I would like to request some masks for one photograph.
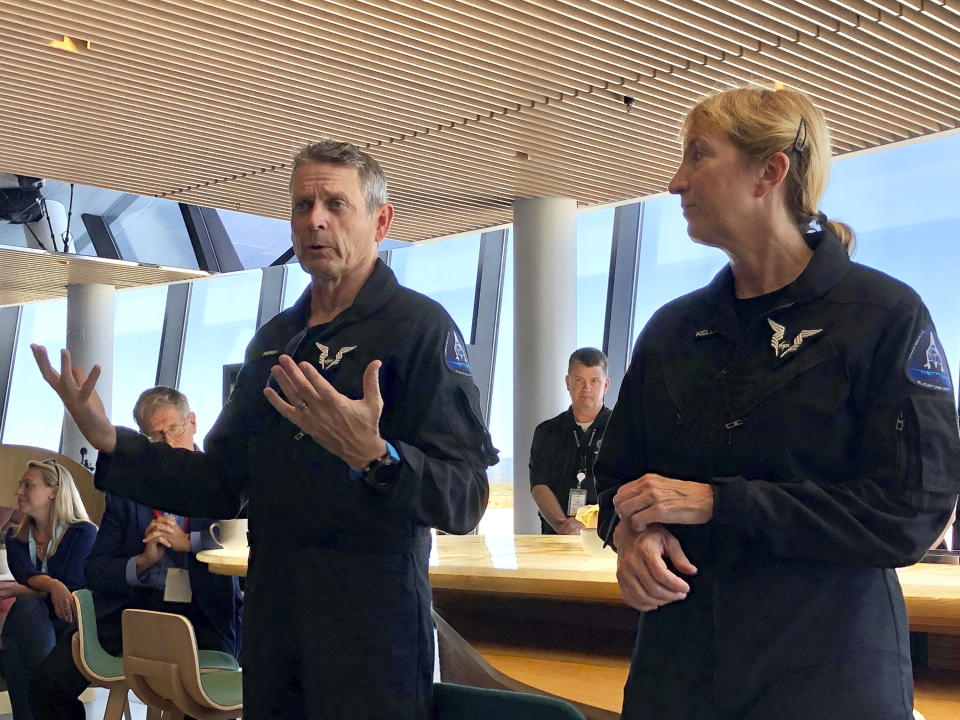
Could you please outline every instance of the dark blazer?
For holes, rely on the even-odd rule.
[[[97,526],[90,522],[77,522],[65,529],[56,551],[47,561],[48,569],[46,573],[37,570],[31,561],[28,543],[15,538],[13,529],[8,531],[6,542],[9,567],[17,582],[26,585],[30,577],[41,574],[46,574],[62,582],[71,591],[84,587],[84,559],[90,551],[97,533]]]
[[[124,607],[137,607],[137,600],[145,593],[161,593],[158,589],[133,587],[126,581],[126,570],[129,559],[143,551],[144,545],[142,541],[147,527],[154,518],[152,509],[134,502],[107,494],[105,510],[96,540],[86,560],[85,569],[87,585],[94,593],[94,603],[98,620]],[[194,603],[216,631],[236,653],[239,648],[239,622],[240,594],[237,578],[211,574],[206,566],[195,558],[192,553],[187,553],[187,565]],[[189,518],[188,531],[200,530],[202,538],[207,536],[212,520],[203,518]]]

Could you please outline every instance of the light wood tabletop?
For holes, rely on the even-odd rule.
[[[493,537],[439,535],[435,540],[430,560],[430,577],[433,588],[520,597],[534,597],[573,600],[581,602],[620,605],[622,601],[615,575],[617,558],[610,550],[608,557],[591,556],[584,551],[579,537],[529,535]],[[945,634],[960,634],[960,565],[919,564],[898,570],[912,630]],[[209,564],[212,572],[231,575],[245,575],[248,556],[245,551],[213,550],[198,553],[198,559]]]

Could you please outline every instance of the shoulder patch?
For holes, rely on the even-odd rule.
[[[472,376],[465,344],[458,330],[453,328],[448,331],[445,342],[444,357],[445,363],[449,369],[461,375]]]
[[[945,391],[952,391],[952,385],[945,359],[945,355],[941,344],[932,326],[927,326],[917,338],[910,351],[906,364],[906,376],[909,381],[923,388]]]

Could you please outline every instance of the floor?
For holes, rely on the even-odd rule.
[[[100,688],[93,688],[88,692],[94,696],[91,701],[84,703],[87,720],[102,720],[105,709],[108,694],[107,690]],[[131,710],[132,720],[145,720],[146,716],[146,708],[132,693],[128,696]],[[12,720],[12,714],[7,713],[5,714],[0,714],[0,720]]]

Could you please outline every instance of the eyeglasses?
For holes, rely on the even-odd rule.
[[[145,433],[146,436],[151,443],[157,443],[161,442],[166,438],[172,440],[180,437],[185,432],[185,425],[181,424],[169,425],[166,429],[157,430],[149,434]]]

